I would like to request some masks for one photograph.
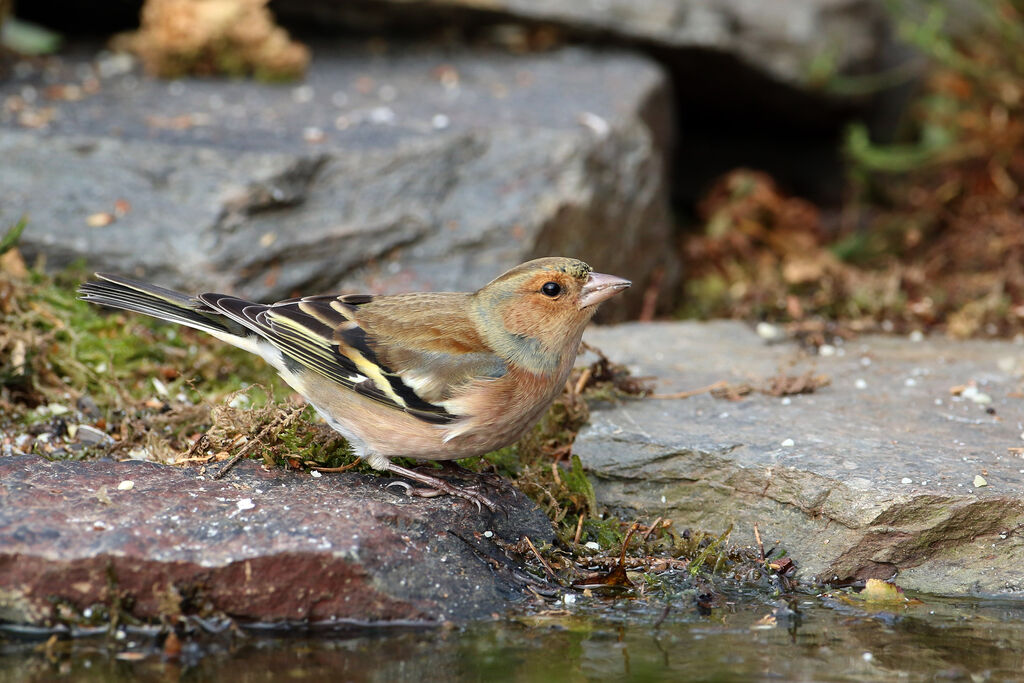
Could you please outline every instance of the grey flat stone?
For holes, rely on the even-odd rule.
[[[210,79],[169,82],[147,79],[116,58],[64,57],[43,71],[29,71],[0,84],[0,100],[20,104],[0,110],[0,226],[30,216],[22,247],[31,258],[42,253],[53,268],[82,259],[92,268],[137,275],[188,290],[235,292],[258,300],[336,291],[474,290],[513,265],[539,255],[565,254],[588,260],[596,268],[633,278],[637,285],[610,315],[637,309],[649,274],[664,267],[663,292],[669,292],[679,267],[673,251],[649,247],[671,241],[662,159],[669,117],[665,75],[653,61],[631,54],[572,49],[525,57],[493,52],[412,48],[382,55],[355,48],[321,47],[305,84],[286,86]],[[48,84],[84,85],[98,73],[98,91],[79,100],[48,99]],[[113,213],[120,199],[131,207],[107,226],[88,227],[87,218],[97,213]]]
[[[731,322],[629,325],[591,330],[585,339],[641,374],[657,376],[659,393],[693,389],[720,381],[758,383],[778,374],[796,375],[811,371],[829,376],[832,384],[813,393],[781,398],[756,393],[734,403],[704,394],[681,400],[638,400],[597,408],[573,448],[593,476],[599,500],[624,515],[664,515],[683,525],[720,532],[733,523],[733,541],[753,543],[753,524],[757,523],[767,546],[785,547],[805,573],[825,580],[893,576],[904,587],[949,594],[1018,592],[1024,590],[1021,569],[1024,547],[1018,531],[1024,523],[1024,457],[1009,449],[1024,445],[1024,400],[1020,396],[1024,364],[1024,346],[1012,342],[864,337],[844,344],[834,356],[812,356],[789,343],[768,345],[745,325]],[[991,404],[951,395],[950,388],[974,382]],[[981,476],[988,485],[975,487],[975,476]]]

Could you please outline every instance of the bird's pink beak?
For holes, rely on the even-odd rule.
[[[603,302],[631,285],[631,281],[614,276],[600,273],[592,272],[582,289],[579,304],[580,310]]]

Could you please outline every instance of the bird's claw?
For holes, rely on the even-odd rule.
[[[445,492],[438,489],[421,487],[415,487],[408,482],[400,481],[393,481],[385,485],[385,489],[394,486],[403,488],[407,496],[414,497],[431,498],[445,495]]]
[[[407,482],[397,480],[388,483],[385,488],[396,486],[402,488],[409,497],[431,498],[449,495],[467,500],[477,505],[478,512],[482,512],[484,506],[492,512],[498,511],[498,505],[489,498],[476,490],[475,487],[459,487],[449,484],[440,479],[435,487],[417,487]]]

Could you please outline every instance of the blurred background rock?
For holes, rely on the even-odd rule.
[[[800,323],[825,317],[872,329],[939,327],[961,336],[1016,333],[1024,311],[1019,275],[996,258],[1023,233],[1017,201],[1021,23],[1016,1],[883,3],[877,0],[788,0],[771,3],[601,0],[592,2],[397,0],[263,2],[259,0],[114,0],[97,5],[43,0],[17,5],[17,18],[59,33],[68,44],[53,57],[5,58],[0,116],[1,182],[12,191],[0,207],[0,222],[30,215],[22,249],[55,268],[83,258],[90,267],[127,270],[177,286],[236,290],[255,297],[287,296],[301,290],[472,288],[514,261],[545,253],[568,252],[633,278],[638,285],[608,317],[723,316]],[[256,76],[248,81],[195,78],[214,74]],[[132,51],[139,61],[104,51],[106,44]],[[180,76],[168,83],[144,73]],[[294,76],[288,86],[265,82]]]

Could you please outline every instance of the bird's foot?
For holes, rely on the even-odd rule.
[[[389,463],[389,471],[403,477],[425,485],[423,488],[413,486],[407,482],[397,481],[389,483],[386,487],[398,486],[404,489],[407,495],[417,497],[431,498],[443,495],[449,495],[467,500],[474,503],[480,511],[484,507],[495,513],[498,509],[496,503],[473,487],[462,487],[451,484],[445,480]]]
[[[475,471],[462,466],[454,461],[440,461],[442,474],[456,476],[464,480],[474,480],[480,483],[480,485],[496,488],[501,488],[506,481],[500,475],[492,471]],[[513,487],[512,492],[514,496],[516,492]],[[472,484],[471,488],[477,486]]]

